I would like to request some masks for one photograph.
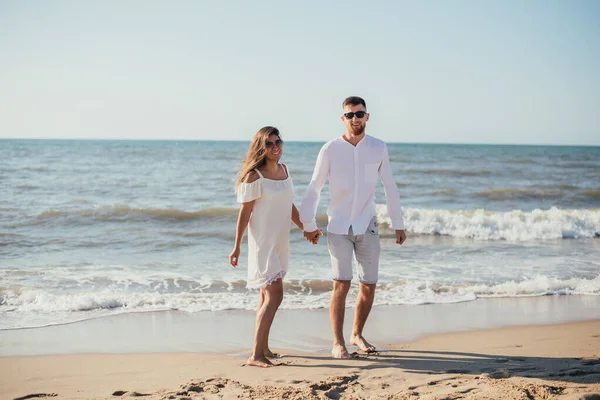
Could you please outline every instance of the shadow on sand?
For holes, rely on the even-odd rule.
[[[404,350],[385,350],[369,354],[353,353],[353,358],[346,360],[336,360],[333,364],[330,356],[315,356],[305,355],[295,356],[291,358],[301,358],[313,360],[321,366],[336,369],[345,369],[353,367],[357,360],[368,361],[370,365],[361,365],[360,370],[368,370],[384,368],[397,368],[406,373],[414,373],[434,375],[451,374],[459,374],[482,375],[495,379],[515,376],[578,383],[600,383],[600,358],[562,358],[494,355],[477,353],[438,351]],[[312,367],[314,363],[308,365],[294,364],[295,367]]]

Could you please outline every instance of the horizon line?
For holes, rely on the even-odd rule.
[[[251,140],[233,139],[224,140],[210,139],[175,139],[171,138],[167,139],[159,139],[147,138],[143,139],[137,138],[59,138],[6,138],[0,137],[0,141],[5,140],[7,141],[12,140],[16,141],[20,140],[43,141],[103,141],[156,142],[234,142],[247,143]],[[397,142],[384,140],[385,143],[392,144],[423,145],[454,145],[485,146],[538,146],[561,147],[600,147],[600,144],[554,144],[524,143],[480,143],[458,142]],[[328,141],[285,140],[289,143],[325,143]]]

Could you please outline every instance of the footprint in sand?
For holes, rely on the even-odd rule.
[[[55,393],[37,393],[35,394],[30,394],[20,397],[13,399],[16,400],[24,400],[33,398],[50,397],[55,397],[59,395]]]
[[[129,393],[129,397],[144,397],[149,396],[152,394],[140,393],[136,392],[120,391],[115,391],[111,396],[120,397],[128,393]]]

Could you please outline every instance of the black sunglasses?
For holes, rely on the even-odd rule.
[[[274,145],[278,147],[281,147],[283,144],[284,143],[283,140],[279,139],[278,139],[274,142],[267,141],[265,145],[267,146],[265,147],[271,149]]]
[[[358,119],[362,119],[366,114],[366,112],[364,111],[359,111],[355,112],[352,112],[344,113],[345,118],[349,120],[354,118],[352,117],[356,116]]]

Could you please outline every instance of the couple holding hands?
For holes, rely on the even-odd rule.
[[[328,212],[327,240],[332,264],[333,290],[330,305],[330,318],[333,334],[332,357],[337,358],[349,358],[345,342],[343,328],[346,300],[353,276],[353,258],[356,257],[359,288],[350,343],[365,352],[375,352],[375,348],[361,334],[373,304],[378,275],[380,246],[374,196],[379,176],[383,182],[388,211],[398,244],[402,244],[406,239],[398,191],[390,166],[387,146],[383,141],[365,134],[366,123],[369,119],[365,101],[359,97],[352,96],[344,99],[342,120],[347,131],[341,136],[327,142],[320,150],[312,177],[299,210],[293,205],[294,191],[293,184],[286,165],[279,162],[283,151],[283,141],[277,128],[267,127],[260,129],[254,137],[236,181],[237,200],[241,205],[237,223],[235,244],[229,260],[233,267],[238,266],[244,232],[248,227],[248,273],[247,288],[260,288],[260,297],[256,319],[254,346],[247,365],[262,367],[274,366],[270,359],[275,357],[268,345],[269,332],[276,312],[283,299],[283,279],[287,271],[289,256],[290,219],[304,232],[304,238],[316,245],[323,233],[316,225],[316,213],[321,191],[329,179],[330,201]]]

